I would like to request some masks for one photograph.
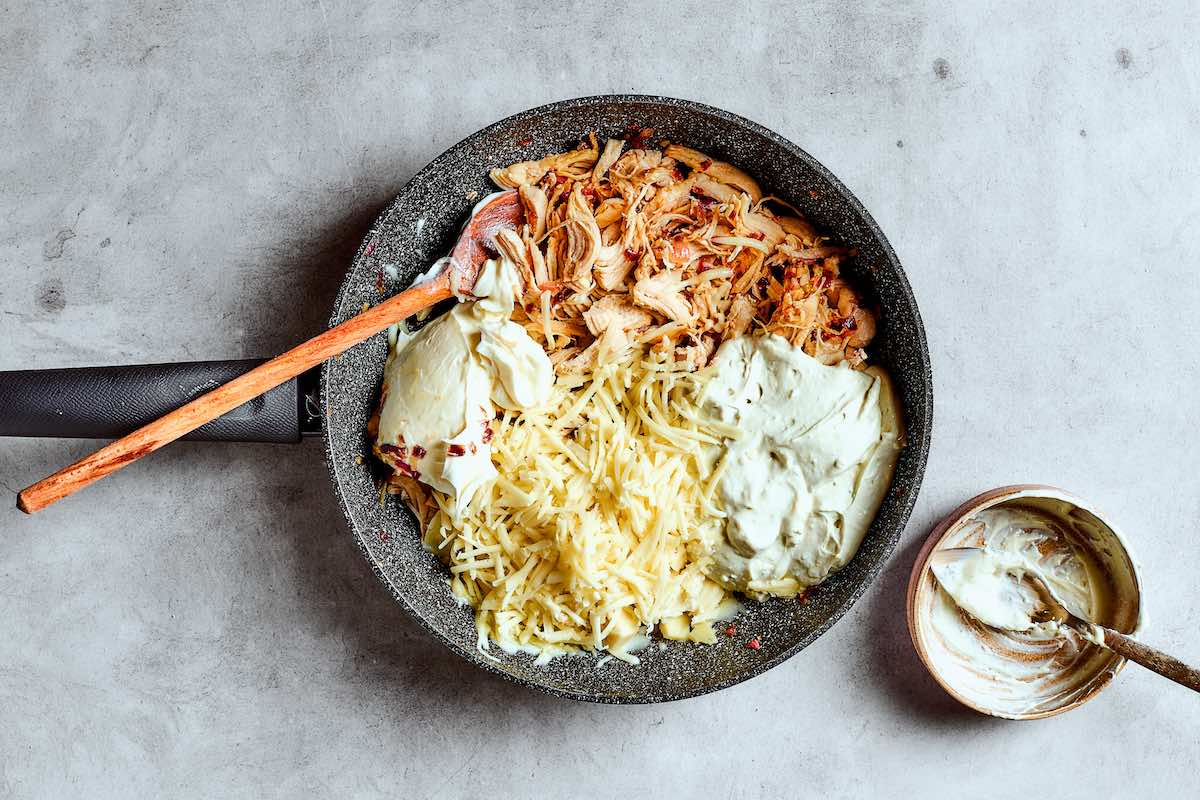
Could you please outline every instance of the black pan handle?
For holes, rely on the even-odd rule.
[[[122,436],[257,366],[263,360],[233,360],[164,364],[37,370],[0,371],[0,436],[49,437],[114,439]],[[320,414],[314,406],[316,373],[312,371],[271,390],[182,437],[190,441],[297,442],[304,433],[320,432]]]

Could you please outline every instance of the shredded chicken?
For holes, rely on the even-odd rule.
[[[687,297],[683,294],[684,282],[681,271],[664,270],[655,274],[639,279],[630,294],[637,304],[661,314],[677,322],[689,323],[692,318],[691,305]]]
[[[736,338],[746,333],[749,329],[754,317],[755,306],[747,294],[736,296],[725,319],[725,325],[721,335],[725,339]]]
[[[564,373],[582,372],[591,369],[598,363],[606,363],[619,360],[629,349],[633,343],[627,332],[614,325],[605,329],[602,334],[584,349],[572,358],[558,365],[559,372]]]
[[[544,191],[536,185],[524,184],[519,187],[519,193],[526,215],[526,221],[530,225],[533,238],[539,241],[544,235],[546,230],[548,206],[548,199]]]
[[[597,161],[592,174],[592,178],[594,182],[598,182],[605,178],[607,171],[616,161],[620,155],[624,144],[624,140],[618,139],[609,139],[606,143],[604,151]]]
[[[575,149],[492,171],[493,180],[502,187],[518,189],[527,214],[525,229],[496,243],[513,260],[526,283],[522,304],[513,315],[546,348],[559,373],[583,370],[636,346],[674,351],[675,359],[695,369],[708,363],[721,341],[759,330],[780,335],[822,361],[865,368],[865,350],[875,334],[875,318],[841,276],[841,262],[855,253],[824,240],[798,209],[773,196],[765,196],[756,181],[737,167],[691,148],[671,143],[651,147],[652,133],[642,130],[629,140],[614,138],[601,143],[592,135]]]
[[[599,336],[611,327],[618,327],[623,331],[630,331],[648,327],[654,321],[650,314],[630,303],[625,295],[611,294],[603,297],[591,305],[583,314],[586,326],[593,336]]]
[[[576,287],[585,288],[593,284],[592,269],[601,246],[601,234],[593,213],[583,194],[582,187],[577,185],[573,191],[568,202],[566,225],[567,238],[566,261],[564,268],[570,280]]]
[[[538,283],[532,266],[530,262],[530,254],[524,241],[510,229],[501,229],[496,235],[494,244],[513,262],[522,281],[521,291],[525,302],[530,302],[538,293]]]
[[[606,291],[612,291],[623,285],[626,278],[634,265],[619,241],[602,247],[593,266],[594,275],[601,288]]]
[[[762,193],[757,183],[748,175],[739,169],[725,162],[710,159],[704,154],[693,149],[674,144],[668,146],[665,151],[666,156],[673,158],[686,164],[693,169],[710,176],[714,181],[735,187],[748,195],[752,202],[757,203],[762,197]]]

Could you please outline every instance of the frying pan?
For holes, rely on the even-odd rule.
[[[748,602],[735,621],[737,633],[710,646],[676,642],[653,644],[641,653],[638,667],[592,655],[563,657],[537,667],[530,655],[478,650],[471,609],[458,604],[448,590],[446,569],[421,546],[415,519],[396,497],[380,503],[381,468],[372,460],[365,430],[378,396],[387,349],[386,336],[379,335],[322,366],[319,377],[310,373],[245,405],[193,433],[192,439],[293,442],[305,434],[324,435],[332,489],[360,549],[395,599],[436,637],[468,660],[521,683],[564,697],[611,703],[652,703],[700,695],[746,680],[795,655],[824,632],[861,596],[895,547],[914,504],[926,464],[932,421],[932,378],[925,334],[914,297],[892,248],[863,206],[831,173],[800,148],[750,120],[698,103],[661,97],[613,95],[563,101],[522,112],[479,131],[446,151],[414,176],[379,217],[363,241],[336,298],[330,324],[337,324],[402,288],[449,249],[475,201],[490,192],[489,169],[567,149],[593,131],[602,139],[649,126],[654,137],[680,142],[733,163],[757,178],[766,192],[790,202],[835,241],[858,250],[842,270],[878,309],[880,322],[869,356],[892,374],[904,408],[907,441],[881,509],[854,560],[803,599]],[[0,373],[0,435],[117,437],[259,363],[247,361]],[[752,636],[761,643],[757,650],[745,646]]]

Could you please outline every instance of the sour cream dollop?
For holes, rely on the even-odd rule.
[[[853,558],[886,493],[901,446],[900,409],[886,373],[876,367],[864,372],[822,364],[779,336],[735,338],[722,344],[715,361],[715,375],[705,387],[702,402],[707,411],[741,432],[730,444],[719,486],[727,517],[722,537],[714,543],[711,575],[728,587],[751,593],[792,594],[822,581]]]
[[[548,401],[554,380],[553,366],[542,348],[511,318],[520,277],[508,259],[494,259],[484,263],[474,289],[476,300],[459,304],[414,335],[399,334],[385,367],[382,404],[376,441],[381,457],[392,467],[454,498],[457,512],[463,511],[480,488],[490,483],[498,475],[491,459],[491,426],[496,406],[517,411],[535,408]]]

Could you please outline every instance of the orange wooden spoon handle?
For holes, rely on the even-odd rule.
[[[21,491],[18,497],[18,508],[27,513],[34,513],[173,441],[235,408],[378,333],[418,311],[452,296],[449,273],[443,272],[434,280],[411,288],[317,336],[123,437]]]
[[[469,295],[498,230],[517,227],[524,218],[523,206],[516,190],[497,193],[469,219],[443,271],[433,280],[415,286],[317,336],[36,483],[19,493],[17,507],[32,514],[175,440],[227,412],[361,342],[413,314],[453,295]]]

